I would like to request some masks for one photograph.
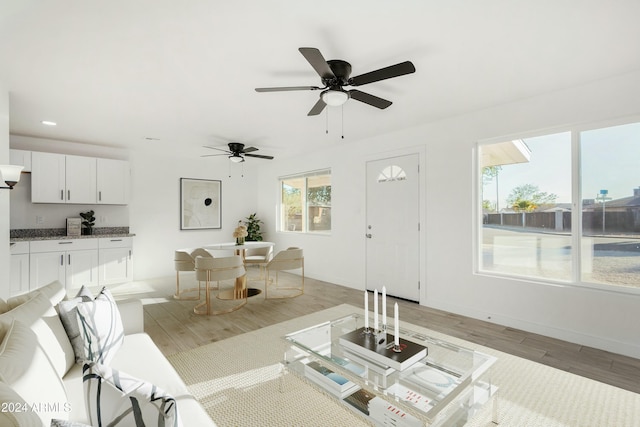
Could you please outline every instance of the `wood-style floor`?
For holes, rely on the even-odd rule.
[[[232,313],[215,316],[200,316],[193,313],[194,301],[174,300],[175,276],[151,281],[139,282],[113,289],[116,298],[132,297],[143,298],[145,330],[166,355],[190,349],[341,304],[348,303],[358,307],[362,306],[362,291],[306,278],[305,283],[305,293],[297,298],[278,300],[265,300],[262,295],[252,297],[244,307]],[[638,393],[640,393],[640,360],[495,324],[424,307],[407,301],[397,299],[404,321],[425,327],[501,351]],[[193,277],[181,272],[182,286],[193,285]],[[262,289],[264,282],[252,281],[248,285]],[[249,276],[256,278],[258,270],[250,269]],[[282,275],[280,279],[293,280],[300,278]],[[397,300],[391,298],[389,304]]]

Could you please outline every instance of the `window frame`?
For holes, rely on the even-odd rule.
[[[474,204],[473,215],[473,235],[472,239],[473,251],[473,274],[488,277],[496,277],[509,279],[519,282],[532,282],[558,286],[558,285],[593,289],[626,294],[640,295],[640,287],[636,287],[594,282],[583,281],[581,272],[582,264],[582,249],[583,230],[582,211],[581,164],[582,160],[581,133],[594,130],[640,123],[640,115],[626,117],[600,121],[586,122],[531,131],[525,131],[500,137],[495,137],[479,140],[473,145],[473,159],[472,200]],[[571,219],[572,223],[571,238],[572,249],[571,272],[569,280],[555,279],[533,276],[518,275],[505,272],[482,270],[482,245],[483,217],[482,196],[483,192],[481,146],[499,143],[509,140],[527,139],[555,134],[564,132],[570,132],[571,156]]]
[[[332,185],[332,172],[331,168],[323,168],[305,172],[297,173],[278,177],[278,211],[277,232],[292,234],[319,235],[327,236],[332,234],[332,226],[331,222],[328,230],[319,230],[315,231],[309,229],[309,208],[307,196],[309,186],[309,178],[324,176],[329,176],[330,188]],[[304,230],[288,230],[285,224],[285,217],[284,219],[285,210],[283,198],[283,182],[294,179],[304,179],[304,188],[302,192],[302,203],[303,207],[302,212],[303,217],[302,221]],[[331,207],[331,199],[328,206]]]

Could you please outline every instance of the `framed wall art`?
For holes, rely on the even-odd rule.
[[[180,213],[181,219],[180,230],[204,229],[221,229],[221,180],[215,180],[195,179],[187,178],[180,178],[180,203],[181,208]]]

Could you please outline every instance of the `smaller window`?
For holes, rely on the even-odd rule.
[[[327,233],[331,231],[331,173],[329,169],[280,178],[281,197],[280,224],[280,231],[311,233]]]
[[[391,165],[385,167],[380,173],[376,181],[380,183],[383,182],[388,182],[406,180],[407,177],[405,171],[399,166],[395,165]]]

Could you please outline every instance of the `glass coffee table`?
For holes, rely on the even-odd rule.
[[[408,327],[400,327],[400,338],[427,347],[427,356],[400,371],[372,359],[365,354],[344,346],[340,342],[340,337],[351,333],[364,326],[364,317],[358,313],[335,319],[284,336],[286,342],[284,366],[286,370],[305,378],[376,425],[417,426],[463,426],[497,391],[497,387],[491,383],[491,367],[496,361],[495,357],[413,331]],[[493,398],[492,421],[497,424],[497,396]],[[389,331],[394,331],[391,325]]]

